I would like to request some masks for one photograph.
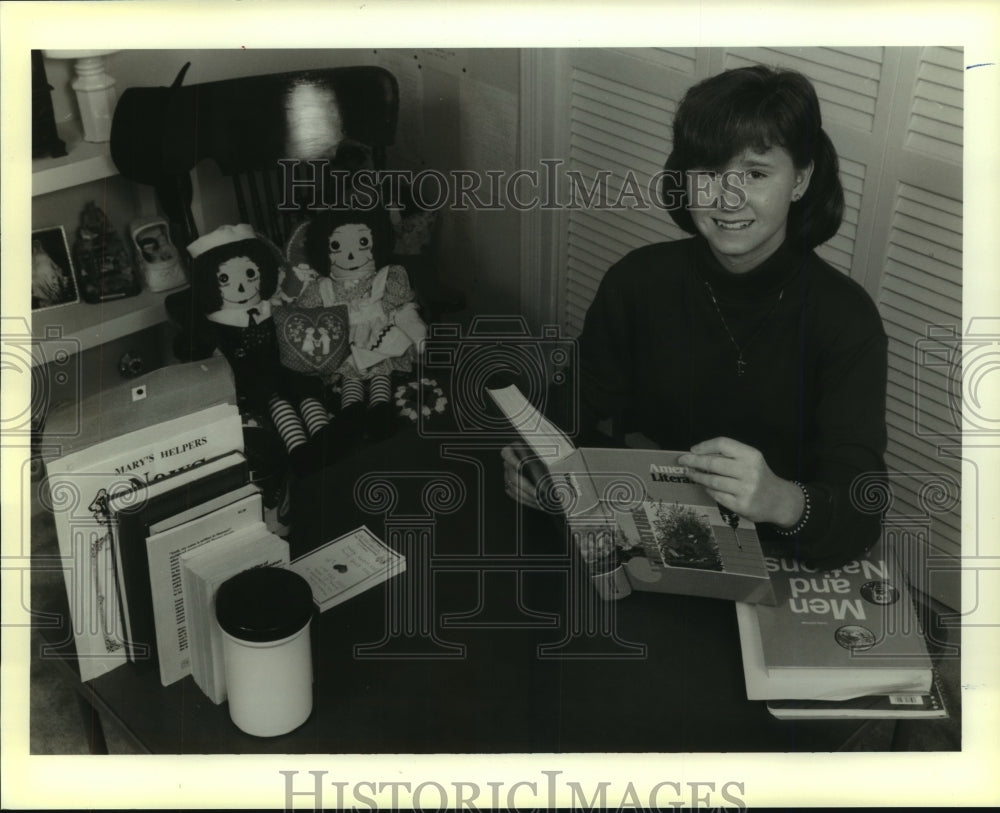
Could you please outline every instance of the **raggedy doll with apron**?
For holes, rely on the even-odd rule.
[[[391,374],[397,371],[410,372],[415,361],[417,348],[428,331],[418,312],[415,297],[404,267],[384,262],[391,241],[388,220],[381,211],[330,210],[320,214],[305,227],[304,252],[308,264],[319,275],[305,284],[295,304],[303,308],[347,304],[351,350],[337,371],[340,376],[341,410],[335,420],[344,432],[367,432],[370,436],[379,437],[391,433],[396,414],[391,399]]]

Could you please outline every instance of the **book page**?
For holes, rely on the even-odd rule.
[[[491,389],[487,388],[487,392],[535,454],[550,464],[568,458],[576,449],[571,440],[528,401],[515,384],[499,389]]]
[[[219,511],[168,531],[149,537],[146,541],[149,560],[149,577],[152,590],[154,623],[162,685],[169,685],[190,672],[190,660],[188,654],[185,603],[180,571],[182,554],[213,542],[241,533],[252,532],[262,534],[267,531],[261,519],[262,512],[260,495],[252,495]]]

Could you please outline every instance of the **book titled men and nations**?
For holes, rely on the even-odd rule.
[[[735,602],[748,699],[765,701],[771,713],[778,718],[910,718],[947,716],[905,577],[881,542],[860,558],[832,571],[820,571],[763,550],[754,524],[718,505],[701,486],[691,482],[677,462],[680,452],[640,449],[579,448],[524,397],[515,385],[486,390],[525,443],[518,450],[526,476],[536,484],[541,503],[562,514],[580,556],[596,582],[603,584],[606,572],[616,570],[627,586],[611,593],[620,597],[634,590],[705,596]]]
[[[219,586],[230,577],[254,567],[286,567],[298,572],[309,582],[320,613],[404,571],[406,559],[385,545],[365,527],[358,528],[291,562],[288,543],[267,527],[261,488],[252,482],[231,372],[222,357],[204,361],[168,367],[101,394],[99,404],[87,400],[78,408],[53,411],[47,422],[45,447],[59,449],[59,456],[46,461],[48,491],[62,560],[81,678],[88,681],[132,661],[138,669],[157,668],[164,687],[189,675],[215,704],[227,699],[221,630],[215,618],[214,601]]]

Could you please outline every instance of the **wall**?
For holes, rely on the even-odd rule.
[[[392,71],[400,82],[401,106],[397,145],[389,151],[390,167],[417,171],[431,169],[446,173],[459,169],[471,170],[483,178],[487,169],[512,172],[518,156],[519,53],[518,49],[397,50],[343,49],[335,50],[126,50],[108,56],[108,69],[120,88],[169,85],[185,62],[191,62],[184,84],[193,84],[249,75],[353,64],[380,64]],[[520,236],[519,215],[507,208],[494,212],[456,211],[448,204],[439,213],[439,256],[443,279],[466,292],[470,307],[477,312],[516,313],[520,294],[518,271]],[[204,231],[237,218],[228,185],[211,166],[199,166],[196,181],[201,201],[199,227]],[[35,208],[36,222],[74,224],[83,200],[106,198],[104,182],[81,188],[71,201],[40,200]],[[57,122],[76,115],[71,63],[63,60],[45,60]],[[131,216],[113,194],[107,213],[123,226]],[[428,195],[434,195],[434,183],[428,184]]]

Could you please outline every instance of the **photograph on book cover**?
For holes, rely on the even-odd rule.
[[[6,131],[3,170],[3,278],[4,358],[54,337],[15,326],[10,317],[31,317],[29,277],[8,272],[31,261],[27,237],[33,226],[65,221],[89,199],[109,195],[108,215],[123,226],[138,215],[169,217],[149,180],[163,169],[162,137],[184,130],[184,121],[139,117],[122,167],[85,135],[95,99],[74,91],[74,76],[104,65],[118,101],[136,88],[165,92],[189,61],[180,88],[275,73],[362,65],[389,70],[398,90],[398,118],[384,166],[417,187],[393,225],[399,255],[434,258],[440,277],[427,295],[437,309],[430,338],[449,349],[511,347],[488,363],[526,373],[525,395],[541,403],[552,379],[538,358],[562,368],[588,350],[577,343],[592,301],[611,306],[599,287],[607,269],[635,248],[710,232],[722,256],[768,257],[753,240],[772,213],[765,191],[776,173],[788,199],[818,188],[813,152],[805,179],[774,165],[774,131],[743,133],[753,165],[729,167],[727,154],[685,167],[705,182],[692,195],[722,190],[716,218],[695,211],[686,230],[665,210],[663,182],[675,113],[689,88],[724,71],[766,64],[799,70],[812,84],[839,163],[844,218],[815,254],[874,306],[887,336],[887,477],[857,482],[854,508],[884,518],[884,535],[901,554],[935,660],[934,696],[959,713],[933,720],[831,720],[777,719],[761,701],[746,701],[733,602],[647,593],[566,609],[586,626],[648,614],[647,627],[603,659],[557,656],[531,673],[490,659],[490,675],[472,661],[478,639],[502,651],[524,628],[485,629],[442,622],[476,615],[476,604],[430,608],[442,648],[461,639],[469,647],[452,660],[356,660],[327,620],[371,602],[381,586],[319,616],[323,647],[348,655],[340,670],[315,674],[315,716],[335,729],[333,703],[371,710],[365,749],[330,748],[322,731],[306,726],[308,741],[249,742],[189,677],[163,688],[156,672],[135,691],[127,661],[83,685],[65,661],[66,642],[46,638],[43,591],[73,584],[82,607],[115,584],[114,561],[102,565],[103,580],[65,581],[57,537],[31,503],[44,481],[32,467],[33,443],[66,361],[89,382],[80,403],[108,385],[101,362],[128,353],[132,334],[167,321],[162,299],[144,291],[131,311],[74,301],[34,316],[80,350],[4,371],[3,458],[5,588],[3,672],[5,806],[299,806],[626,806],[868,803],[872,800],[996,804],[1000,791],[984,766],[994,759],[997,609],[989,587],[997,537],[984,497],[996,483],[995,351],[1000,300],[988,269],[996,253],[995,204],[987,183],[964,167],[995,168],[996,74],[997,12],[968,3],[965,17],[912,3],[903,22],[886,3],[807,13],[782,4],[766,10],[635,3],[611,11],[490,5],[450,14],[447,32],[433,6],[340,8],[294,3],[286,13],[256,5],[207,2],[196,9],[179,4],[61,5],[58,14],[31,4],[3,4],[3,98],[27,102],[29,47],[108,49],[46,52],[57,122],[84,152],[70,167],[36,162],[27,187],[28,139]],[[505,561],[477,569],[468,559],[510,524],[516,551],[532,552],[532,509],[484,496],[485,486],[504,491],[497,426],[483,418],[485,371],[461,369],[462,351],[427,359],[427,380],[412,410],[415,433],[439,449],[420,472],[476,504],[472,519],[432,497],[442,551],[421,564],[407,547],[407,567],[385,589],[431,577],[436,596],[469,575],[481,598],[508,592],[519,622],[533,613],[540,641],[553,645],[527,578]],[[716,357],[696,376],[704,399],[685,417],[714,427],[724,409],[744,408],[778,425],[795,408],[751,384],[780,373],[780,361],[763,355],[795,292],[741,300],[719,262],[698,298],[704,323],[688,324],[664,302],[647,337],[620,366],[656,358],[664,378],[646,393],[666,417],[680,399],[673,384],[688,382],[663,347],[701,347],[710,328]],[[173,242],[250,218],[235,202],[224,168],[191,155],[192,195]],[[331,97],[307,83],[288,112],[315,129],[305,151],[347,144],[355,169],[380,160],[352,129],[349,104],[335,123],[315,114]],[[694,528],[678,547],[704,571],[716,567],[691,512],[657,505],[643,512],[645,524]],[[350,484],[326,493],[304,487],[314,511],[300,526],[325,532],[318,545],[359,527],[328,518]],[[838,607],[836,568],[802,572],[802,607]],[[377,745],[378,731],[451,746],[405,757]],[[115,757],[87,758],[98,731],[112,752],[163,750],[154,760]],[[804,483],[799,515],[829,516],[820,491]],[[398,460],[372,455],[376,473],[413,465],[400,431]],[[815,751],[848,750],[821,761],[788,746],[794,732]],[[132,721],[137,713],[163,722],[153,745]],[[865,584],[866,608],[887,595],[879,577]],[[432,724],[425,706],[450,693],[453,702]],[[396,546],[386,508],[374,535]],[[725,208],[734,196],[756,213],[742,220]],[[848,357],[837,373],[855,382],[861,365]],[[496,317],[524,326],[524,332],[497,334]],[[396,692],[367,697],[368,676]],[[409,687],[392,677],[409,670],[427,679]],[[218,726],[216,743],[191,733],[198,726]],[[498,734],[522,746],[497,757]],[[461,304],[434,298],[445,289],[462,293]],[[73,797],[50,782],[57,767]],[[628,692],[630,673],[651,689]],[[647,666],[664,663],[659,689]],[[48,528],[50,549],[30,531]],[[947,763],[949,783],[931,779]],[[420,617],[397,619],[422,632]],[[661,720],[664,748],[650,733]],[[13,203],[32,193],[32,211]],[[104,642],[108,628],[84,630]],[[411,285],[425,282],[415,261]],[[653,253],[650,264],[677,257]]]

